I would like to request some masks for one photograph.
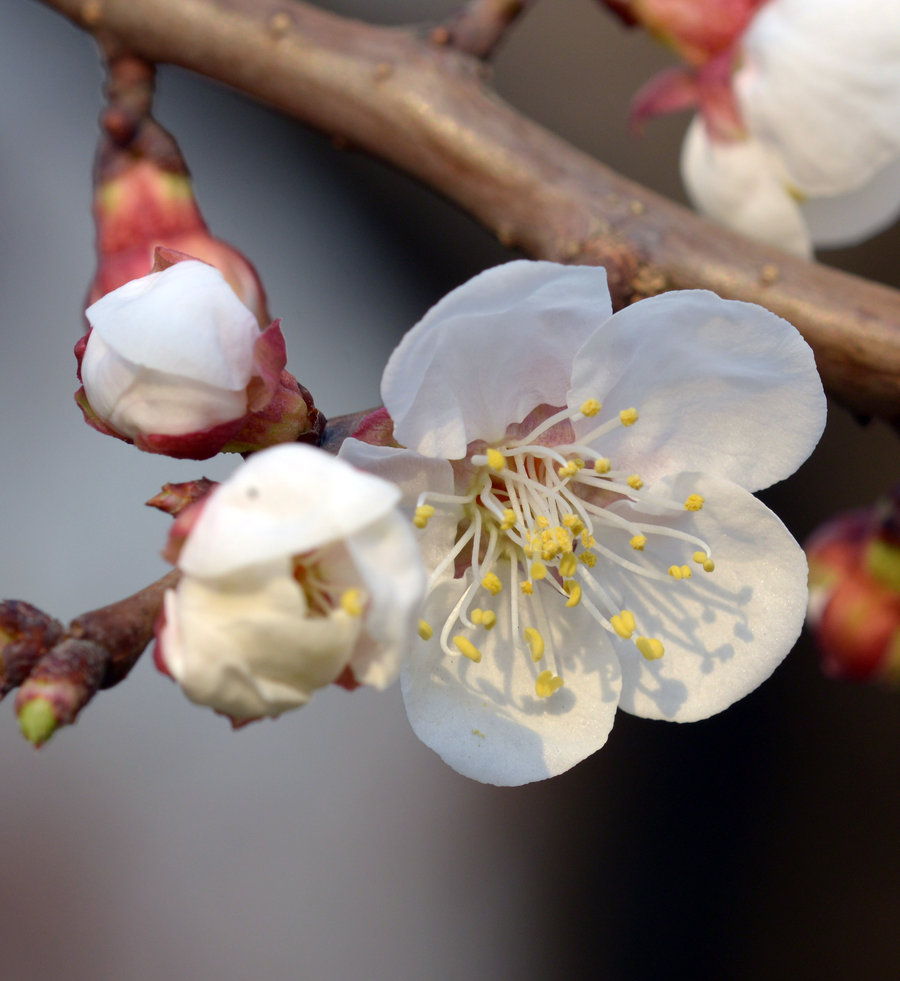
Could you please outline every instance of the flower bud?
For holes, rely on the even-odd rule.
[[[183,574],[177,586],[166,593],[163,615],[157,623],[156,666],[176,680],[190,699],[229,717],[237,725],[304,705],[318,689],[334,682],[350,689],[361,683],[383,689],[394,680],[413,637],[425,582],[421,558],[407,521],[398,512],[399,489],[311,447],[294,444],[272,448],[252,456],[233,476],[177,516],[166,555]]]
[[[0,605],[0,699],[17,686],[26,678],[34,666],[62,636],[63,628],[59,622],[28,603],[14,600],[4,600]]]
[[[286,351],[278,320],[261,332],[253,313],[242,304],[216,268],[168,250],[158,250],[155,271],[104,296],[85,311],[92,329],[75,347],[83,388],[75,395],[88,423],[102,432],[133,443],[142,450],[184,458],[205,459],[221,451],[247,451],[320,431],[320,419],[294,378],[285,371]]]
[[[810,597],[807,621],[821,655],[824,670],[833,677],[857,680],[900,680],[900,492],[895,491],[893,498],[872,508],[837,516],[816,532],[806,546],[810,572]]]

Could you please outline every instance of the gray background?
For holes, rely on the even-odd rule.
[[[682,728],[620,716],[608,746],[594,758],[552,782],[516,790],[487,789],[456,776],[410,734],[397,693],[324,691],[306,710],[233,734],[224,721],[192,706],[145,660],[123,686],[97,698],[76,726],[36,754],[19,736],[11,704],[0,706],[0,975],[7,981],[153,981],[157,979],[351,979],[726,978],[886,978],[898,975],[900,694],[826,682],[804,642],[768,684],[721,717]],[[186,464],[145,456],[86,428],[72,402],[80,303],[93,268],[89,177],[101,78],[92,42],[38,3],[7,0],[0,10],[0,418],[1,595],[26,599],[65,619],[138,589],[167,568],[159,556],[169,519],[141,505],[166,480],[227,474],[232,463]],[[409,181],[229,92],[174,69],[161,69],[157,117],[177,135],[194,174],[198,196],[213,231],[240,246],[258,264],[289,341],[289,364],[329,414],[374,404],[383,361],[402,333],[446,290],[510,255],[468,219]],[[626,99],[667,57],[643,38],[628,34],[590,0],[544,0],[520,23],[497,62],[496,83],[506,98],[589,152],[665,193],[680,196],[675,160],[684,118],[655,123],[642,143],[626,136]],[[834,510],[869,501],[900,478],[895,441],[882,425],[860,426],[833,408],[826,439],[802,472],[766,496],[800,538]],[[438,15],[455,6],[450,0],[344,0],[331,8],[387,22]],[[826,257],[898,285],[896,229],[866,246]]]

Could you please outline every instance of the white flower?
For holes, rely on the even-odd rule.
[[[799,254],[810,254],[813,245],[830,246],[855,243],[890,225],[900,212],[900,4],[873,0],[770,0],[762,6],[739,41],[739,67],[731,81],[746,134],[743,139],[729,140],[714,136],[699,116],[690,125],[682,153],[682,177],[697,208],[733,229]]]
[[[184,577],[165,597],[164,618],[158,626],[157,663],[177,680],[190,700],[207,705],[239,722],[281,713],[306,703],[315,690],[335,681],[350,687],[358,683],[383,689],[394,681],[413,635],[424,586],[421,558],[408,523],[395,508],[401,492],[394,485],[359,471],[315,448],[287,443],[255,454],[200,505],[176,562]]]
[[[346,441],[343,456],[401,484],[421,532],[426,565],[432,572],[421,632],[401,684],[414,732],[459,772],[485,782],[515,785],[560,773],[604,745],[618,705],[639,716],[680,721],[700,719],[722,710],[764,681],[790,649],[802,626],[806,601],[806,567],[802,551],[777,518],[750,493],[790,474],[809,455],[824,426],[825,401],[810,349],[791,325],[761,308],[699,291],[665,294],[612,314],[603,269],[520,261],[486,271],[439,302],[397,347],[385,371],[381,392],[401,448]]]
[[[86,404],[82,403],[87,422],[99,429],[125,439],[146,450],[199,458],[211,456],[240,431],[251,412],[266,406],[277,388],[285,360],[283,339],[277,322],[261,333],[254,314],[243,305],[217,269],[197,260],[187,259],[128,283],[102,297],[85,311],[91,328],[84,346],[77,349]]]

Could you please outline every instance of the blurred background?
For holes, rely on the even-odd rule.
[[[683,727],[621,715],[606,748],[564,777],[513,791],[476,785],[451,771],[409,731],[398,693],[324,691],[305,710],[233,734],[224,720],[192,705],[144,659],[124,685],[99,696],[78,722],[37,753],[20,738],[11,702],[0,707],[0,972],[5,981],[71,981],[417,979],[438,981],[582,978],[888,979],[900,976],[897,915],[900,910],[900,693],[827,681],[805,637],[770,682],[720,717]],[[0,9],[0,428],[2,552],[0,595],[28,600],[64,620],[135,591],[167,569],[159,555],[170,519],[141,505],[167,480],[225,476],[233,462],[184,463],[144,456],[85,427],[72,401],[82,299],[93,269],[90,175],[102,78],[92,41],[39,3],[19,0]],[[290,366],[328,415],[376,404],[382,364],[399,338],[446,290],[511,255],[463,215],[404,178],[232,93],[179,70],[162,68],[156,115],[182,144],[208,224],[256,262],[287,336]],[[627,98],[669,58],[642,36],[628,33],[591,0],[538,2],[512,33],[496,62],[496,85],[506,99],[583,149],[663,193],[681,199],[676,161],[684,117],[655,122],[641,142],[627,136]],[[833,406],[826,436],[804,470],[764,496],[800,539],[834,511],[867,503],[900,479],[897,441],[882,424],[861,425]],[[320,5],[385,23],[437,18],[455,7],[453,0],[343,0]],[[825,260],[899,286],[897,229],[860,248],[824,256]]]

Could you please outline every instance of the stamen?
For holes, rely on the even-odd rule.
[[[702,567],[706,573],[710,573],[714,571],[716,566],[714,561],[712,558],[708,558],[702,563]]]
[[[432,639],[434,635],[434,631],[432,626],[428,622],[423,619],[419,619],[418,624],[418,632],[421,639],[425,641],[428,641]]]
[[[564,580],[563,587],[569,597],[565,604],[567,608],[571,608],[577,606],[581,600],[582,596],[582,589],[580,584],[576,580]]]
[[[696,512],[702,509],[703,505],[705,502],[705,498],[698,494],[691,494],[686,500],[684,505],[685,509],[692,512]]]
[[[634,490],[640,490],[643,486],[643,480],[638,474],[634,474],[629,476],[627,480],[627,484]]]
[[[503,519],[499,528],[503,531],[507,531],[515,527],[517,521],[515,512],[512,508],[508,508],[503,511]]]
[[[621,411],[618,415],[623,426],[630,426],[637,422],[639,417],[637,409],[632,407]]]
[[[489,572],[481,579],[481,585],[493,595],[497,595],[501,592],[503,587],[500,579],[495,573]]]
[[[416,527],[422,529],[426,527],[430,518],[434,516],[435,512],[435,507],[431,505],[423,505],[416,506],[414,514],[413,522]]]
[[[603,405],[595,398],[590,398],[581,405],[580,410],[581,414],[586,417],[592,417],[598,414]]]
[[[491,630],[497,624],[497,617],[495,612],[491,610],[482,611],[481,625],[486,630]]]
[[[701,565],[705,572],[712,572],[715,568],[715,562],[707,552],[702,551],[698,551],[694,552],[692,557],[695,562]]]
[[[479,608],[474,608],[471,612],[470,616],[472,624],[476,626],[481,625],[483,619],[484,611]]]
[[[488,466],[493,470],[498,472],[504,469],[506,465],[506,459],[500,451],[494,448],[488,448],[486,452]]]
[[[522,582],[520,587],[521,591],[524,595],[532,595],[534,591],[533,584],[528,580]]]
[[[637,534],[630,539],[629,543],[632,548],[637,551],[643,551],[647,543],[646,537],[642,534]]]
[[[611,463],[608,458],[598,457],[594,462],[593,469],[598,474],[605,474],[609,472],[611,468]]]
[[[639,636],[635,641],[636,646],[645,659],[650,660],[655,660],[661,658],[664,653],[664,645],[657,639],[644,636]]]
[[[530,649],[531,657],[534,662],[539,662],[543,657],[545,646],[543,637],[537,629],[533,627],[527,627],[523,632],[526,641]]]
[[[535,690],[538,697],[544,698],[548,698],[563,686],[564,683],[562,678],[558,676],[554,676],[550,670],[544,670],[538,675],[535,685]]]
[[[576,572],[578,561],[574,552],[567,552],[560,560],[558,568],[560,575],[566,578],[571,578]]]
[[[591,552],[583,552],[578,555],[579,561],[589,568],[593,568],[596,564],[597,560],[597,556]]]
[[[631,638],[636,628],[636,624],[634,614],[628,610],[622,610],[621,613],[610,618],[610,623],[617,635],[626,640]]]
[[[357,588],[349,588],[343,592],[340,598],[340,607],[348,614],[354,617],[358,617],[362,615],[364,609],[363,598],[361,590]]]
[[[476,648],[472,642],[462,635],[457,635],[453,637],[453,642],[460,653],[475,663],[479,663],[482,659],[482,653]]]
[[[543,562],[536,561],[531,564],[530,571],[531,578],[534,580],[540,580],[545,578],[547,574],[547,569]]]

